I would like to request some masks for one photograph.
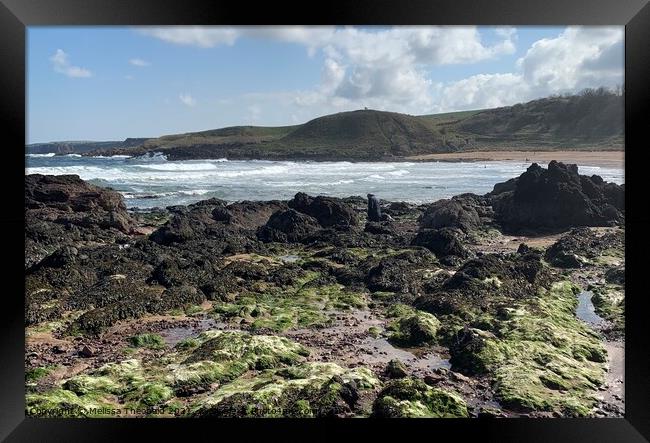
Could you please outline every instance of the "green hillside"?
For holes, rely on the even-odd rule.
[[[210,158],[256,159],[345,160],[386,160],[423,154],[479,150],[534,149],[623,149],[623,97],[601,88],[586,90],[577,95],[554,96],[516,105],[491,109],[465,111],[419,116],[371,110],[345,112],[319,117],[301,125],[277,127],[240,126],[190,133],[171,135],[147,140],[138,147],[102,150],[101,153],[138,155],[150,152],[163,152],[171,159]]]

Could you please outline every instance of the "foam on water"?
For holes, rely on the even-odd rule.
[[[320,162],[208,160],[170,161],[160,154],[137,157],[118,156],[108,157],[88,157],[56,156],[45,154],[27,155],[26,174],[75,174],[93,183],[114,188],[128,198],[128,206],[142,208],[192,203],[212,196],[230,201],[253,200],[289,199],[298,192],[345,197],[373,193],[383,200],[404,201],[415,203],[429,202],[467,192],[483,194],[492,190],[495,184],[520,175],[531,164],[522,162],[470,162],[466,163],[438,162]],[[597,174],[607,181],[623,183],[624,173],[623,169],[579,166],[579,173],[588,175]]]

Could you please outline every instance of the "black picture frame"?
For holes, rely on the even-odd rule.
[[[353,438],[366,438],[369,430],[397,432],[401,438],[449,438],[474,437],[479,441],[571,441],[608,442],[647,441],[650,437],[650,334],[646,325],[644,305],[645,262],[643,256],[649,245],[647,230],[650,226],[649,197],[645,195],[644,152],[648,144],[644,136],[650,109],[650,6],[646,0],[491,0],[388,1],[384,0],[331,1],[320,3],[235,2],[152,0],[0,0],[0,52],[2,56],[0,114],[4,137],[2,156],[6,163],[2,170],[2,205],[0,225],[3,229],[3,273],[0,346],[0,390],[3,400],[0,416],[0,437],[9,441],[113,441],[142,430],[171,439],[186,438],[188,430],[203,432],[203,438],[248,438],[252,429],[260,432],[275,431],[291,438],[314,438],[336,433]],[[78,420],[26,418],[24,384],[24,275],[21,269],[22,231],[24,227],[24,173],[19,166],[24,164],[26,85],[26,27],[41,25],[169,25],[173,24],[318,24],[543,25],[625,25],[625,107],[626,255],[626,347],[625,351],[626,411],[623,419],[425,420],[379,422],[375,420],[326,422],[277,420],[249,421],[233,420],[205,421],[139,419],[135,420]]]

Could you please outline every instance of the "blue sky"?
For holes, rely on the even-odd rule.
[[[29,27],[28,32],[27,73],[27,143],[61,140],[119,140],[128,137],[146,137],[248,124],[272,126],[300,123],[321,115],[366,107],[418,115],[508,105],[558,93],[573,92],[588,87],[623,85],[623,27],[360,27],[169,27],[155,28],[109,27]]]

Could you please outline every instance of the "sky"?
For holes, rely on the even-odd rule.
[[[588,87],[616,87],[624,84],[624,27],[461,27],[457,26],[339,27],[300,27],[296,26],[236,27],[211,26],[205,27],[29,27],[27,31],[27,143],[70,140],[120,140],[130,137],[150,137],[239,125],[281,126],[297,124],[330,113],[366,108],[418,115],[504,106],[557,94],[577,92]]]

